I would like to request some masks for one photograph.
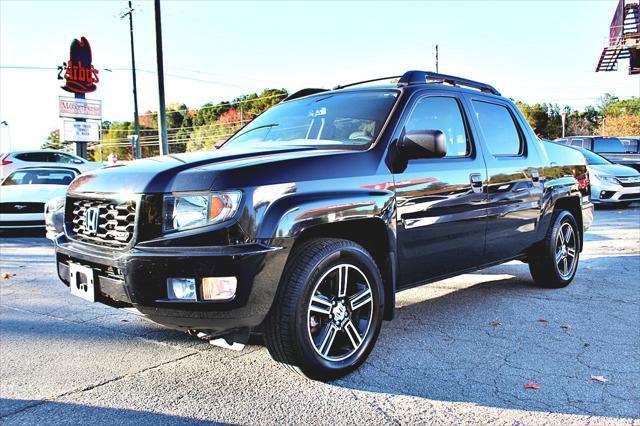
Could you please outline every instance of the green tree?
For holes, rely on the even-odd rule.
[[[56,130],[51,131],[45,142],[42,146],[43,149],[64,150],[69,147],[70,143],[68,142],[62,142],[60,139],[60,133],[59,129],[54,129]]]

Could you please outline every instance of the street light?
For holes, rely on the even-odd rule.
[[[0,122],[0,125],[4,126],[7,128],[8,144],[8,150],[9,152],[12,151],[11,134],[9,125],[7,121],[4,120]]]

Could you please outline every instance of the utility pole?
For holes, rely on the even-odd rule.
[[[435,63],[436,73],[439,73],[439,48],[438,44],[435,44]]]
[[[166,122],[165,96],[164,89],[163,57],[162,46],[161,21],[161,15],[160,0],[154,0],[155,20],[156,44],[157,68],[158,79],[159,101],[158,123],[160,155],[165,155],[169,154],[168,138]]]
[[[141,158],[142,156],[141,147],[139,141],[140,132],[137,93],[137,86],[136,71],[134,47],[134,43],[133,20],[132,13],[134,10],[132,6],[132,2],[128,0],[128,10],[121,15],[121,19],[128,15],[129,17],[130,38],[131,52],[132,74],[134,109],[134,121],[136,141],[136,147],[135,158]]]

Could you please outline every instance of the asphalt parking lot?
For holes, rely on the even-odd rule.
[[[275,365],[262,345],[249,346],[240,352],[224,350],[178,332],[168,330],[127,313],[74,298],[56,278],[51,244],[43,238],[0,237],[0,271],[9,273],[9,279],[0,279],[0,422],[8,424],[74,423],[113,424],[178,424],[206,422],[253,424],[593,424],[640,424],[640,206],[622,210],[597,210],[595,223],[588,233],[577,277],[567,289],[547,290],[532,288],[527,266],[516,262],[401,293],[397,301],[397,319],[384,323],[378,343],[365,365],[350,376],[328,384],[309,381]],[[525,389],[525,383],[538,384],[540,389]]]

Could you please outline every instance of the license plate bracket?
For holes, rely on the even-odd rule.
[[[71,294],[90,302],[95,302],[95,290],[94,271],[92,268],[70,262],[69,267],[69,277]]]

